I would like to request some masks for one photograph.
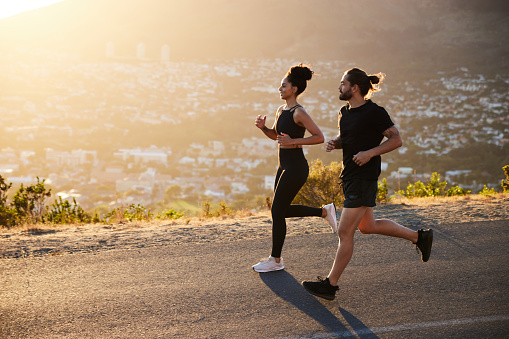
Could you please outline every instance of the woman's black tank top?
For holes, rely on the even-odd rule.
[[[305,133],[305,127],[300,126],[295,123],[293,116],[294,111],[298,107],[302,107],[299,105],[295,105],[289,109],[283,110],[277,119],[276,126],[276,130],[278,134],[283,133],[289,135],[292,139],[299,138],[303,138]]]

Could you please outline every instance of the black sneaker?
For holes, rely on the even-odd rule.
[[[328,278],[324,279],[318,276],[318,282],[307,281],[303,281],[302,284],[306,290],[310,293],[314,295],[328,300],[332,300],[335,298],[335,294],[339,287],[331,285]]]
[[[432,245],[433,239],[433,230],[431,229],[426,230],[422,229],[421,229],[419,230],[418,231],[418,239],[417,243],[415,243],[417,251],[422,253],[421,254],[421,258],[423,262],[427,262],[429,259],[431,252]]]

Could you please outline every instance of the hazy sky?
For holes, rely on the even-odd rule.
[[[65,0],[0,0],[0,19],[21,13],[27,11],[38,8],[42,7],[47,6],[54,3],[63,1]]]

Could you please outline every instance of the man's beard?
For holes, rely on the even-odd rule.
[[[348,92],[342,93],[340,91],[340,94],[339,99],[342,100],[347,101],[351,99],[352,98],[352,94],[351,90],[346,91]]]

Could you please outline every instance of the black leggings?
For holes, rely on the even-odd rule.
[[[322,208],[318,208],[301,205],[291,205],[291,203],[301,188],[305,183],[309,173],[309,169],[307,161],[304,156],[302,148],[297,148],[293,149],[279,149],[279,165],[275,179],[273,204],[271,210],[273,224],[272,231],[273,242],[272,251],[272,257],[280,258],[286,234],[286,222],[284,218],[313,216],[322,217]]]

